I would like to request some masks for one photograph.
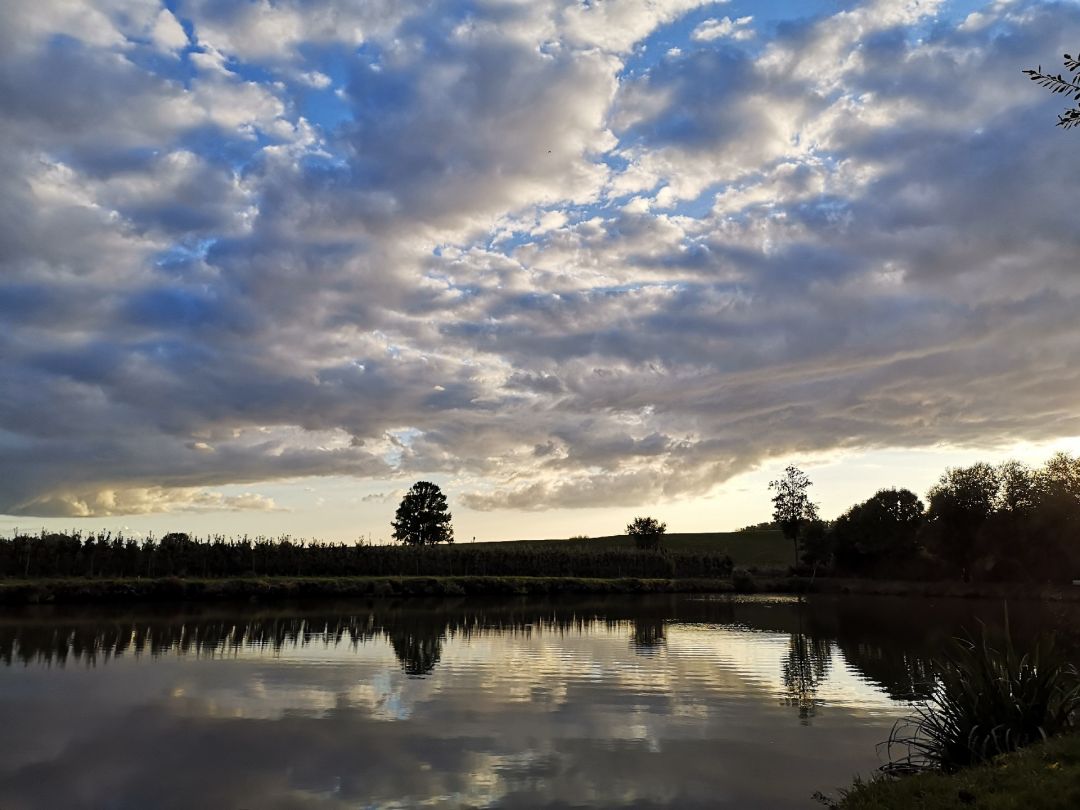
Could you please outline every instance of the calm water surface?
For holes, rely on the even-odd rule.
[[[813,791],[831,792],[879,766],[876,748],[911,698],[921,695],[935,654],[961,627],[1000,622],[1002,605],[968,601],[841,598],[794,599],[665,597],[545,600],[354,602],[281,606],[30,610],[0,614],[0,808],[374,808],[457,807],[814,808]],[[1009,607],[1015,635],[1080,627],[1077,607],[1031,603]]]

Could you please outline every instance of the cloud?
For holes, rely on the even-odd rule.
[[[181,7],[183,16],[191,20],[202,40],[245,61],[292,61],[299,58],[298,49],[304,45],[339,44],[356,47],[374,36],[390,36],[403,19],[416,12],[416,3],[379,1],[359,4],[329,0],[269,2],[238,4],[224,0],[185,0]]]
[[[570,41],[599,46],[609,51],[622,52],[627,51],[658,27],[674,20],[691,10],[707,4],[704,0],[652,0],[643,3],[632,0],[611,0],[611,2],[589,4],[567,3],[564,14],[566,36]]]
[[[185,48],[189,45],[188,36],[181,25],[171,11],[167,9],[162,9],[155,20],[150,33],[152,41],[163,51],[174,53]]]
[[[982,446],[1079,434],[1076,307],[1080,298],[1071,199],[1077,178],[1053,123],[1057,102],[1025,84],[1017,69],[1049,59],[1080,32],[1080,14],[1072,4],[990,3],[975,26],[939,3],[866,3],[760,30],[753,42],[712,33],[750,30],[741,16],[703,19],[695,3],[526,4],[374,8],[189,2],[167,11],[157,4],[53,6],[11,17],[12,46],[0,56],[0,358],[0,513],[94,514],[267,507],[255,497],[213,495],[223,487],[338,474],[383,481],[445,473],[472,509],[602,506],[695,496],[780,454],[947,443]]]
[[[739,17],[734,19],[726,16],[720,19],[714,18],[709,18],[695,28],[691,36],[696,41],[710,41],[725,38],[736,40],[744,40],[752,38],[754,34],[753,30],[749,27],[753,20],[752,16]]]
[[[783,689],[781,664],[794,611],[701,603],[679,605],[681,623],[665,624],[663,612],[649,622],[672,652],[645,668],[633,662],[635,624],[616,608],[476,611],[433,617],[407,607],[357,607],[343,616],[269,610],[261,604],[248,612],[110,617],[108,624],[58,617],[55,633],[42,633],[40,623],[6,623],[3,652],[18,663],[4,671],[12,686],[0,707],[21,735],[1,740],[0,795],[6,806],[95,808],[111,801],[134,805],[234,807],[321,808],[420,806],[434,797],[452,796],[455,804],[504,808],[566,808],[587,799],[595,807],[715,808],[717,791],[700,776],[715,772],[733,806],[778,805],[846,777],[842,760],[833,774],[797,746],[749,745],[735,733],[776,720],[776,694]],[[824,745],[866,752],[880,730],[864,721],[866,700],[889,704],[875,687],[863,684],[856,713],[839,700],[818,736]],[[757,765],[767,751],[783,757],[787,780],[774,794],[764,793]],[[81,689],[56,689],[52,677],[67,662],[61,676],[76,676],[92,662],[98,686],[91,701]],[[745,632],[731,632],[703,650],[701,623],[758,627],[749,648]],[[476,666],[477,657],[495,646],[531,666]],[[871,644],[894,629],[892,616],[868,623]],[[424,678],[410,677],[401,666],[421,655],[428,665]],[[296,666],[298,654],[320,653],[320,666]],[[723,697],[736,691],[745,696],[734,709]],[[850,703],[852,672],[839,684]],[[591,632],[570,645],[567,634]],[[207,779],[226,768],[229,778]]]
[[[299,73],[297,77],[299,81],[315,89],[326,89],[332,85],[332,79],[324,73],[317,71],[307,71]]]
[[[57,493],[29,502],[23,509],[12,513],[56,517],[95,517],[140,514],[203,512],[279,511],[274,500],[255,493],[228,495],[199,488],[129,488],[117,491],[108,489],[75,493],[67,492]]]

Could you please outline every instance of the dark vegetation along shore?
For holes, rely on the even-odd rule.
[[[662,550],[638,550],[628,536],[413,547],[307,543],[287,539],[201,539],[179,534],[141,541],[114,535],[43,534],[0,539],[0,604],[251,599],[279,600],[302,597],[506,595],[510,594],[699,593],[805,593],[1080,601],[1080,588],[1065,581],[1039,583],[950,578],[943,575],[914,578],[886,578],[883,571],[859,574],[834,566],[792,568],[787,562],[791,545],[778,529],[758,529],[727,533],[666,534]]]
[[[0,605],[64,603],[261,600],[270,601],[324,597],[385,597],[688,593],[735,594],[754,593],[889,596],[917,596],[931,598],[993,599],[1080,602],[1080,587],[1040,587],[1003,583],[927,582],[818,577],[814,578],[736,570],[732,576],[694,578],[535,576],[496,575],[478,576],[361,576],[322,577],[318,576],[167,577],[155,578],[70,577],[0,579]]]
[[[59,603],[264,600],[273,601],[313,597],[347,598],[356,597],[489,596],[569,594],[721,593],[734,591],[731,579],[688,578],[684,579],[627,577],[618,578],[502,576],[425,576],[327,577],[291,577],[287,576],[222,578],[174,577],[156,578],[60,578],[0,581],[0,605]],[[770,592],[785,592],[785,580],[768,581]]]

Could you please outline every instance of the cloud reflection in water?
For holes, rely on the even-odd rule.
[[[933,652],[977,608],[967,603],[937,612],[936,623],[916,621],[909,605],[892,600],[826,600],[808,605],[765,599],[738,601],[661,597],[560,602],[357,604],[294,608],[201,608],[189,613],[104,612],[90,620],[57,609],[6,618],[0,625],[0,650],[10,665],[1,669],[0,709],[10,730],[0,744],[0,805],[6,808],[189,807],[253,808],[436,807],[805,807],[813,790],[828,790],[877,765],[874,747],[903,708],[901,699],[928,669]]]

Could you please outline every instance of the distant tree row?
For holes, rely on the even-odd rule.
[[[1014,460],[996,466],[984,463],[948,469],[928,493],[926,503],[908,489],[884,489],[827,524],[816,517],[812,508],[797,515],[789,510],[786,524],[779,511],[776,518],[787,535],[795,541],[802,564],[855,575],[934,576],[967,580],[1053,582],[1080,578],[1080,458],[1059,452],[1040,468],[1032,468]],[[788,507],[797,500],[778,490]]]
[[[533,576],[613,578],[626,577],[661,578],[681,577],[712,578],[729,576],[733,564],[723,552],[682,552],[665,554],[628,548],[591,547],[586,544],[528,544],[506,543],[479,545],[401,546],[306,542],[288,538],[196,538],[182,532],[141,540],[114,534],[44,533],[0,538],[0,577],[15,578],[63,577],[131,577],[358,576]]]

